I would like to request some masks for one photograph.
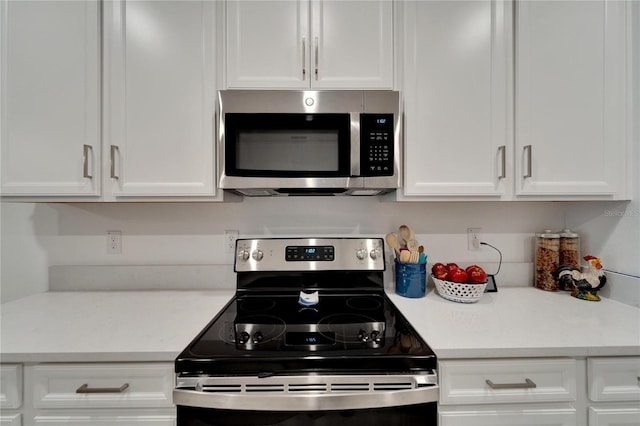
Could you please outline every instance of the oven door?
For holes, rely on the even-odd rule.
[[[177,426],[263,426],[267,425],[282,426],[409,426],[437,426],[437,402],[420,404],[398,407],[373,408],[354,410],[332,410],[296,411],[293,403],[290,411],[270,411],[252,410],[250,406],[243,410],[229,410],[178,406],[177,413],[178,417]]]

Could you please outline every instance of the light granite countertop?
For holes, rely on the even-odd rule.
[[[51,292],[38,294],[0,305],[1,314],[0,361],[4,363],[157,361],[172,362],[175,358],[233,296],[233,290],[211,291],[121,291]],[[534,357],[566,356],[571,357],[640,355],[640,309],[607,299],[600,302],[587,302],[573,298],[565,293],[549,293],[529,287],[501,288],[498,293],[486,293],[478,303],[460,304],[444,300],[431,288],[424,298],[408,299],[388,291],[390,297],[429,345],[440,359],[467,358]]]
[[[435,289],[430,289],[425,297],[416,299],[405,298],[388,291],[391,299],[430,346],[440,359],[516,357],[543,357],[564,356],[571,357],[640,355],[640,309],[604,298],[599,302],[589,302],[572,297],[566,292],[548,292],[531,287],[505,287],[494,293],[485,293],[478,302],[470,304],[451,302],[440,297]]]
[[[37,294],[0,305],[1,314],[0,361],[4,363],[53,362],[75,362],[172,361],[213,318],[235,293],[231,290],[218,291],[102,291],[80,292],[50,292]]]

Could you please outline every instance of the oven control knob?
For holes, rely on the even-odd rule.
[[[258,331],[253,334],[252,341],[255,344],[257,344],[262,342],[264,338],[262,333],[259,331]]]
[[[356,257],[360,260],[362,260],[366,258],[367,254],[367,250],[362,248],[356,250]]]
[[[245,331],[243,331],[238,335],[237,342],[239,344],[245,344],[249,341],[250,337],[249,333]]]
[[[374,342],[379,343],[381,342],[381,334],[379,331],[375,330],[373,330],[370,335],[371,338]]]
[[[378,248],[371,250],[371,252],[369,254],[371,259],[374,260],[378,259],[380,257],[381,253],[381,252]]]
[[[244,249],[240,249],[237,254],[238,259],[242,261],[247,261],[249,258],[250,254],[248,250]]]
[[[369,335],[365,330],[361,329],[360,329],[357,336],[358,340],[362,341],[363,342],[367,342],[369,339]]]
[[[264,252],[258,249],[256,250],[254,250],[252,254],[252,258],[257,261],[263,260],[262,259],[264,254],[262,253]]]

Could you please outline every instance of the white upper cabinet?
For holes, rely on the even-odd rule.
[[[393,4],[391,0],[369,1],[329,0],[259,1],[231,0],[226,2],[226,84],[228,88],[329,89],[393,89]]]
[[[99,196],[101,189],[100,80],[100,39],[99,2],[93,1],[2,1],[0,5],[1,79],[1,192],[3,196],[23,195],[34,196]]]
[[[508,184],[512,178],[512,147],[508,133],[510,104],[509,99],[510,53],[511,5],[508,1],[421,1],[403,2],[404,54],[405,146],[404,165],[404,194],[410,196],[499,199],[508,193]]]
[[[210,196],[215,193],[214,109],[215,101],[214,57],[214,1],[109,1],[104,3],[105,95],[104,136],[104,172],[106,183],[105,197],[189,197]]]
[[[628,146],[627,123],[630,88],[630,62],[627,56],[630,40],[627,23],[630,2],[601,0],[597,1],[521,1],[516,4],[515,39],[516,71],[515,78],[516,100],[515,148],[516,194],[526,196],[532,195],[555,196],[606,196],[614,198],[624,196],[627,177]]]
[[[404,199],[529,200],[612,200],[628,198],[630,177],[631,63],[630,3],[621,1],[514,1],[402,1],[402,16],[399,22],[403,32],[403,77],[405,109]]]

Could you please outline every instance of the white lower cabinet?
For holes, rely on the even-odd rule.
[[[22,415],[20,411],[22,404],[22,366],[18,364],[4,364],[0,366],[0,425],[5,426],[20,426]]]
[[[568,358],[543,358],[541,359],[509,359],[440,361],[439,366],[441,381],[441,390],[439,406],[439,426],[537,425],[577,426],[577,379],[578,373],[577,360]]]
[[[640,425],[640,357],[605,357],[601,358],[588,358],[587,363],[588,391],[589,405],[588,414],[589,426],[635,426]]]
[[[439,426],[497,426],[501,425],[508,426],[577,426],[576,419],[576,409],[572,407],[562,408],[526,407],[497,407],[468,409],[464,411],[457,411],[446,409],[439,411]]]
[[[111,414],[98,411],[90,410],[85,413],[80,414],[73,412],[65,412],[53,414],[37,415],[33,418],[32,425],[63,425],[86,426],[131,425],[135,425],[139,424],[147,426],[174,426],[176,417],[174,413],[167,411],[163,414],[157,410],[144,414],[134,412],[128,413],[124,413],[120,410]]]
[[[66,364],[50,363],[25,367],[25,397],[30,406],[28,413],[25,417],[25,425],[35,425],[48,424],[59,425],[70,424],[79,426],[90,425],[114,425],[143,424],[149,426],[166,426],[175,425],[176,413],[172,401],[172,393],[174,382],[173,367],[171,363],[90,363]]]
[[[624,406],[613,408],[599,408],[589,407],[588,418],[589,426],[636,426],[640,425],[640,406],[636,404],[633,406]]]

